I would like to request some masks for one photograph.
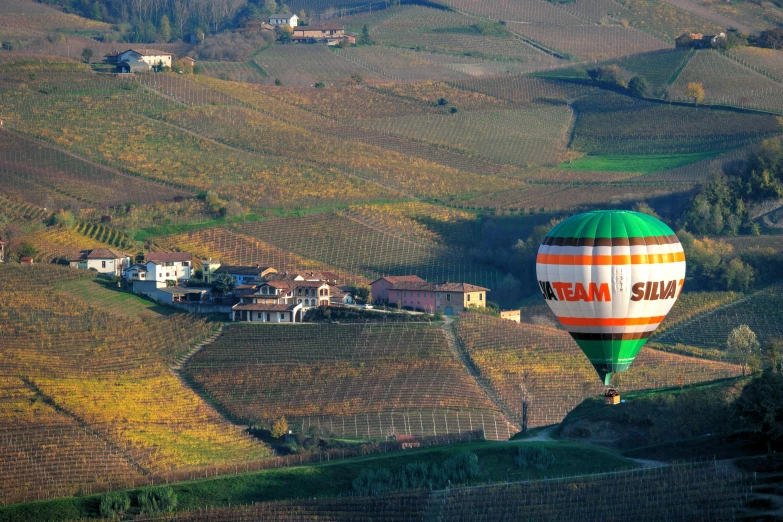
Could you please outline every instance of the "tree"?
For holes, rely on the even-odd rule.
[[[356,298],[360,300],[365,302],[369,299],[370,295],[370,289],[365,286],[359,286],[351,285],[349,288],[349,293]]]
[[[704,88],[703,83],[699,82],[689,82],[686,87],[686,96],[693,100],[694,104],[698,104],[702,102],[704,98],[705,92]]]
[[[144,489],[138,494],[137,499],[143,513],[148,514],[153,514],[163,512],[172,512],[177,505],[177,495],[171,487],[165,486],[166,487],[148,488]]]
[[[742,376],[745,376],[749,361],[757,352],[759,345],[756,335],[747,325],[742,324],[731,331],[727,339],[727,351],[734,356],[741,367]]]
[[[783,338],[775,338],[768,341],[765,347],[765,354],[768,368],[774,373],[780,373],[783,365]]]
[[[73,228],[76,223],[76,219],[70,211],[62,209],[51,217],[51,224],[61,226],[65,228]]]
[[[166,287],[173,287],[177,286],[177,281],[173,279],[166,279],[165,282]]]
[[[369,31],[368,26],[365,24],[362,29],[361,34],[358,40],[358,45],[372,45],[373,43]]]
[[[781,439],[783,435],[783,374],[768,372],[764,372],[745,386],[741,394],[735,403],[735,411],[747,429],[762,436],[766,442],[768,454],[772,451],[772,442]]]
[[[363,76],[362,76],[358,73],[353,73],[350,77],[353,82],[357,84],[361,84],[364,80]]]
[[[171,25],[168,17],[165,13],[160,19],[159,28],[160,37],[163,42],[169,42],[171,39]]]
[[[128,494],[123,491],[113,491],[103,495],[100,502],[99,511],[102,516],[110,519],[120,518],[130,507],[131,502]]]
[[[725,284],[727,290],[743,292],[748,292],[754,284],[755,274],[753,267],[745,263],[740,258],[733,258],[725,267],[723,273],[723,277]]]
[[[628,85],[628,89],[634,96],[639,97],[644,97],[647,93],[649,87],[647,82],[645,78],[641,76],[634,76],[630,81]]]
[[[288,433],[289,427],[287,421],[284,416],[275,421],[272,427],[271,434],[273,438],[279,438],[283,436]]]
[[[85,48],[83,49],[82,54],[83,62],[88,63],[92,60],[94,53],[94,51],[90,48]]]
[[[233,291],[237,287],[236,282],[230,274],[226,273],[221,273],[217,278],[213,286],[214,290],[220,294],[225,295]]]
[[[783,28],[772,29],[763,31],[756,37],[751,40],[752,45],[759,47],[774,49],[783,49]]]

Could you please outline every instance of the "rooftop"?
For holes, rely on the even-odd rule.
[[[378,281],[385,280],[393,284],[400,282],[424,282],[424,280],[418,276],[414,275],[407,275],[403,276],[385,276],[378,279],[372,282],[371,285]]]
[[[233,306],[231,310],[242,311],[276,311],[280,312],[285,311],[292,311],[301,306],[301,304],[293,304],[289,305],[285,304],[273,304],[255,303],[253,304],[238,304]]]
[[[222,265],[213,273],[217,274],[226,273],[240,275],[262,275],[264,272],[271,271],[277,272],[272,267],[255,265],[256,266],[242,266]]]
[[[146,255],[147,262],[152,262],[156,263],[163,262],[190,261],[192,258],[192,254],[188,252],[151,252]]]

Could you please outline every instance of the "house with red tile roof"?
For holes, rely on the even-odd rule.
[[[387,289],[389,304],[404,308],[409,308],[430,313],[439,311],[448,316],[457,315],[471,307],[486,307],[486,293],[489,289],[472,284],[447,282],[437,283],[431,283],[424,281],[398,281]]]
[[[75,269],[94,270],[99,273],[116,276],[120,276],[124,270],[130,266],[132,261],[132,255],[109,248],[97,248],[90,250],[83,250],[76,256],[69,260],[70,266]]]
[[[179,282],[188,281],[192,276],[192,254],[188,252],[151,252],[146,255],[146,280],[151,281],[164,282],[168,280],[173,280]]]
[[[388,289],[392,287],[394,284],[404,282],[425,282],[423,279],[415,275],[408,275],[404,276],[384,276],[370,283],[371,291],[371,300],[376,304],[389,304],[389,298]]]

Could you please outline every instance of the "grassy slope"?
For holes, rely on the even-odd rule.
[[[458,452],[471,451],[478,455],[482,469],[479,481],[525,480],[567,475],[574,475],[633,468],[636,464],[607,450],[567,442],[543,443],[555,456],[555,464],[546,472],[519,469],[513,461],[517,446],[505,443],[480,442],[353,459],[316,465],[267,470],[260,472],[220,478],[179,483],[172,486],[176,492],[180,510],[190,510],[212,506],[246,504],[262,501],[339,495],[350,490],[352,480],[365,468],[385,467],[394,471],[414,461],[441,462]],[[76,517],[96,517],[100,496],[88,496],[38,502],[0,508],[0,522],[51,520],[63,520]]]
[[[569,162],[560,164],[559,168],[564,170],[585,171],[630,172],[640,172],[646,174],[674,168],[709,159],[724,151],[715,151],[673,154],[633,155],[588,155]]]
[[[606,405],[601,397],[587,399],[569,413],[559,427],[558,432],[564,439],[587,441],[620,449],[625,456],[661,460],[687,460],[703,458],[728,458],[762,451],[748,438],[735,431],[731,403],[741,391],[748,378],[731,378],[678,387],[622,393],[623,404],[614,406]]]

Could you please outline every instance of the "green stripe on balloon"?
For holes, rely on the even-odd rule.
[[[547,235],[553,237],[617,238],[624,237],[670,236],[675,234],[670,227],[654,217],[637,212],[622,210],[611,210],[609,211],[593,211],[577,215],[563,221],[555,226]]]
[[[648,339],[633,340],[594,341],[582,340],[576,340],[576,342],[588,358],[595,368],[605,385],[609,385],[613,374],[624,371],[629,367],[640,350]]]

